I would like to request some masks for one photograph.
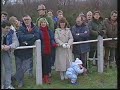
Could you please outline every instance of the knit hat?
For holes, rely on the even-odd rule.
[[[83,64],[81,60],[78,58],[76,58],[75,63],[78,64]]]
[[[46,18],[40,18],[38,21],[38,25],[39,27],[42,22],[46,22],[47,26],[49,25],[48,20],[47,22]]]

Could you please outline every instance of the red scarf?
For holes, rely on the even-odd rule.
[[[44,49],[43,50],[44,54],[50,54],[51,53],[51,49],[50,38],[48,30],[48,29],[47,25],[46,27],[40,27],[41,32],[42,30],[43,35],[43,39]]]

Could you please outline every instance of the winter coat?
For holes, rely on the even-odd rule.
[[[94,19],[88,23],[88,25],[90,32],[90,39],[93,40],[97,39],[99,34],[99,33],[97,32],[102,31],[104,32],[103,39],[105,36],[105,32],[106,34],[105,27],[103,21],[103,19],[96,20]],[[97,47],[97,43],[95,42],[96,43],[91,43],[91,49],[96,49]]]
[[[21,46],[29,46],[34,45],[36,40],[40,38],[39,31],[38,27],[37,27],[32,23],[31,22],[32,31],[28,32],[27,28],[23,22],[22,26],[20,26],[20,28],[16,31],[20,45]],[[16,50],[14,54],[16,56],[24,60],[27,59],[32,58],[33,54],[33,49],[31,48],[29,49],[24,49]],[[23,43],[25,42],[28,44]]]
[[[90,32],[90,39],[92,40],[97,39],[98,35],[99,35],[98,32],[98,31],[102,31],[101,30],[105,33],[105,27],[102,19],[96,20],[94,19],[88,23],[88,25]]]
[[[70,29],[66,28],[65,30],[60,30],[62,29],[58,28],[55,30],[55,40],[57,44],[58,44],[60,45],[56,48],[56,52],[55,63],[56,71],[66,71],[70,64],[69,60],[72,60],[72,48],[68,48],[70,49],[67,48],[63,48],[62,45],[65,43],[69,43],[67,44],[72,45],[73,41],[73,37],[71,32]]]
[[[56,43],[54,37],[54,32],[52,30],[48,30],[50,38],[51,50],[53,49],[51,48],[56,48],[54,46]],[[43,54],[44,45],[43,40],[43,35],[41,30],[38,31],[40,31],[41,41],[41,53]]]
[[[37,26],[38,24],[39,19],[45,17],[43,18],[47,18],[46,19],[49,24],[49,29],[54,31],[54,22],[52,18],[53,17],[43,16],[44,17],[40,16],[41,17],[37,18],[36,23]]]
[[[89,40],[89,28],[85,25],[80,26],[74,25],[76,26],[73,26],[71,30],[74,40],[74,42],[85,41]],[[79,54],[87,52],[91,51],[90,50],[90,44],[89,43],[85,43],[83,44],[77,44],[73,45],[73,53],[75,54]],[[85,34],[85,32],[86,32],[86,33]]]
[[[5,39],[3,37],[4,35],[2,33],[1,37],[2,36],[1,44],[3,45],[5,42],[5,45],[9,45],[10,47],[10,51],[9,49],[8,53],[11,58],[13,56],[11,56],[14,50],[19,46],[19,42],[15,32],[16,31],[10,30],[6,36],[6,40],[2,40]],[[7,51],[3,51],[1,52],[5,52]]]
[[[104,22],[106,33],[106,38],[116,38],[117,36],[117,21],[113,23],[115,24],[113,26],[112,22],[109,20],[111,19],[105,19]],[[116,48],[117,46],[117,40],[113,40],[111,41],[104,41],[104,46],[107,47]]]
[[[72,62],[72,63],[68,69],[67,68],[66,75],[70,75],[68,74],[79,76],[77,75],[83,73],[84,69],[83,68],[81,69],[79,65],[74,62]]]

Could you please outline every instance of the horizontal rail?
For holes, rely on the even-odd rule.
[[[96,40],[92,40],[84,41],[77,42],[73,42],[73,44],[78,44],[85,43],[98,42],[97,38]],[[105,38],[107,39],[103,39],[103,41],[104,41],[114,40],[112,39],[117,40],[117,38]]]
[[[22,46],[15,48],[18,49],[24,49],[33,48],[37,47],[34,45],[32,46]]]
[[[92,40],[84,41],[77,42],[73,42],[73,44],[78,44],[85,43],[98,42],[97,38],[96,40]],[[22,46],[15,48],[18,49],[24,49],[33,48],[37,47],[34,45],[32,46]],[[103,41],[106,41],[114,39],[112,38],[105,38],[107,39],[103,39]],[[116,40],[117,40],[117,38],[113,38]]]

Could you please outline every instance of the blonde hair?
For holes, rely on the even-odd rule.
[[[45,19],[47,18],[41,18],[38,20],[38,24],[39,28],[42,22],[46,22],[47,26],[49,26],[49,24],[47,20]]]

